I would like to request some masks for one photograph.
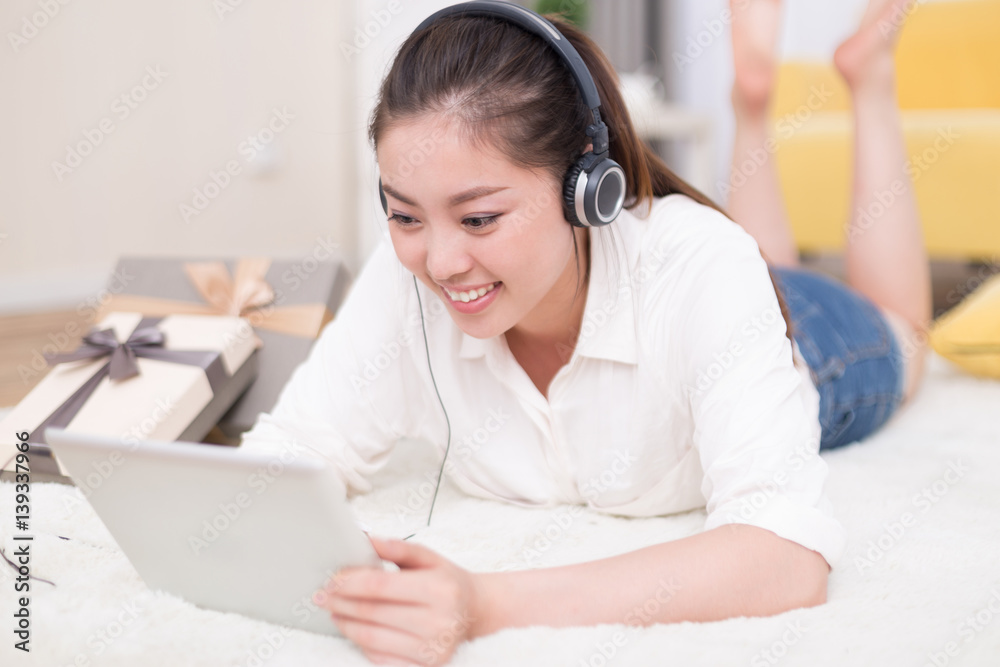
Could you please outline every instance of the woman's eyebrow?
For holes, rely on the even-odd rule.
[[[453,207],[465,202],[492,194],[499,191],[509,189],[509,186],[477,186],[466,191],[455,195],[449,201],[450,206]],[[418,206],[414,201],[398,192],[390,186],[383,184],[383,191],[406,204],[412,206]]]
[[[508,186],[499,186],[495,187],[485,186],[478,186],[453,196],[449,202],[452,207],[470,200],[490,195],[496,192],[508,189]]]

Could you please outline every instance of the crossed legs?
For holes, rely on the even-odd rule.
[[[847,231],[845,261],[848,285],[871,300],[883,312],[904,352],[905,400],[909,400],[918,386],[924,367],[927,348],[925,332],[932,315],[930,270],[911,181],[905,172],[906,153],[896,95],[895,66],[892,58],[899,30],[888,20],[894,10],[915,0],[871,0],[857,32],[838,47],[833,61],[851,90],[855,131],[851,215]],[[736,124],[733,159],[734,172],[750,152],[762,148],[770,136],[769,106],[777,75],[777,41],[781,20],[781,0],[731,0],[735,75],[732,98]],[[740,187],[731,191],[728,206],[729,214],[755,238],[766,259],[774,266],[799,266],[799,258],[784,205],[776,166],[770,158]],[[885,210],[876,220],[860,216],[886,189],[898,194],[891,205],[871,210]]]

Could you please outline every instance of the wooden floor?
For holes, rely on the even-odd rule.
[[[44,375],[47,369],[43,354],[47,352],[63,352],[75,349],[89,324],[84,316],[74,311],[55,311],[51,312],[6,316],[0,317],[0,406],[9,406],[18,403]]]
[[[56,351],[65,352],[76,348],[84,332],[91,324],[86,315],[71,310],[20,315],[0,316],[0,406],[14,405],[23,398],[45,373],[44,353]],[[931,262],[934,287],[935,316],[955,305],[987,276],[998,271],[1000,267],[987,265],[972,265],[954,262]],[[843,279],[843,263],[836,257],[803,258],[805,265]]]

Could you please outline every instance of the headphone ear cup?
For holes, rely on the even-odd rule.
[[[564,216],[573,226],[582,227],[588,226],[583,224],[577,214],[576,203],[576,193],[580,175],[584,169],[583,160],[581,159],[569,168],[564,180],[563,191]]]
[[[622,210],[626,193],[626,181],[624,171],[618,163],[608,158],[603,158],[588,175],[583,199],[585,215],[589,224],[595,227],[606,225],[614,221]]]
[[[382,185],[381,178],[379,178],[378,187],[381,204],[387,216],[389,212],[387,200]]]
[[[588,174],[585,170],[585,164],[592,154],[588,153],[568,170],[564,181],[563,198],[566,220],[577,227],[599,227],[611,223],[618,215],[623,208],[626,184],[624,170],[614,161],[607,157],[599,159]]]

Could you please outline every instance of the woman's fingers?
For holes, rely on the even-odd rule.
[[[371,663],[378,665],[387,665],[405,667],[412,667],[416,663],[412,660],[374,651],[367,651],[362,651]]]
[[[342,634],[357,645],[367,655],[378,654],[388,658],[393,658],[404,661],[400,664],[412,664],[418,662],[426,643],[422,638],[401,631],[397,629],[334,616],[333,619]]]
[[[328,583],[323,592],[329,596],[338,596],[398,603],[425,604],[432,600],[453,599],[458,582],[437,570],[406,570],[399,572],[389,572],[366,568],[339,571]]]
[[[427,635],[417,636],[392,628],[333,615],[333,620],[343,635],[357,645],[373,662],[377,662],[376,656],[380,657],[384,664],[414,664],[434,666],[447,662],[462,639],[462,635],[448,629]]]
[[[425,547],[400,541],[372,538],[372,543],[380,557],[400,565],[398,573],[372,568],[344,568],[313,598],[316,603],[331,612],[331,617],[345,637],[353,641],[373,659],[378,656],[386,660],[403,659],[425,665],[441,665],[450,657],[458,643],[468,635],[475,621],[473,617],[475,588],[470,574]]]
[[[322,606],[336,617],[361,622],[371,623],[393,628],[405,633],[417,636],[423,636],[433,633],[434,629],[425,606],[413,604],[397,604],[371,600],[350,598],[333,595]]]
[[[421,545],[398,540],[383,539],[369,536],[373,546],[378,554],[382,559],[391,561],[402,569],[415,569],[435,567],[451,563],[433,551]]]

